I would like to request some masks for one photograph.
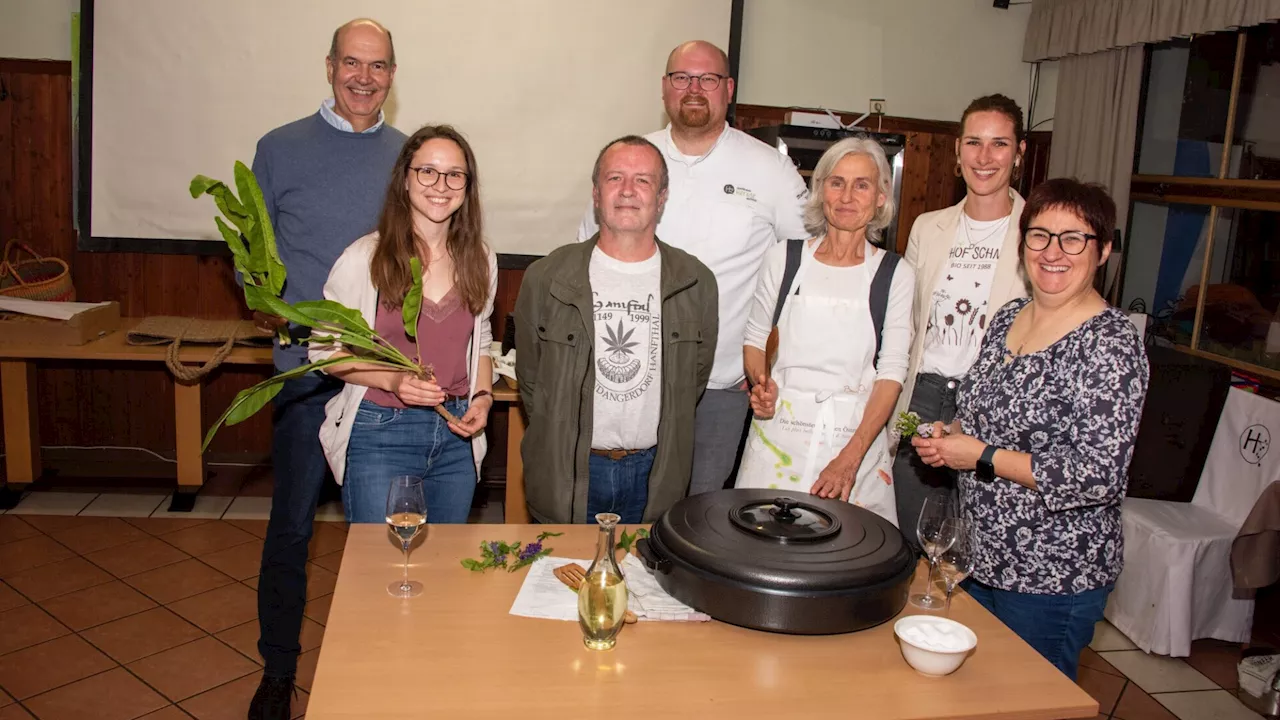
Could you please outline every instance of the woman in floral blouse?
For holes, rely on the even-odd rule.
[[[1034,188],[1019,221],[1023,240],[1018,252],[1031,286],[1031,298],[1011,301],[993,315],[979,357],[960,388],[955,423],[945,428],[937,423],[932,439],[917,437],[911,440],[923,462],[959,470],[961,510],[973,532],[975,568],[964,588],[978,601],[1071,678],[1075,679],[1079,654],[1088,643],[1123,563],[1120,507],[1127,490],[1127,474],[1148,385],[1149,370],[1144,347],[1132,323],[1094,290],[1095,275],[1110,255],[1116,204],[1101,187],[1056,178]]]

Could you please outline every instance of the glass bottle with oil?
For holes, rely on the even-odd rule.
[[[595,517],[600,529],[596,554],[578,593],[579,622],[584,638],[584,644],[592,650],[608,650],[615,646],[617,634],[622,627],[627,606],[628,594],[623,575],[615,559],[615,529],[620,519],[619,515],[612,513],[599,513]]]

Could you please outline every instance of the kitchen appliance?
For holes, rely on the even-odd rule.
[[[856,129],[850,130],[792,125],[779,125],[751,129],[748,133],[773,147],[791,159],[802,176],[808,180],[821,157],[831,145],[847,137],[866,136],[876,140],[885,151],[891,171],[891,196],[896,209],[901,207],[901,189],[906,140],[906,135],[895,133],[879,133]],[[894,249],[897,237],[897,211],[890,224],[883,232],[881,245],[889,249]]]
[[[905,605],[916,562],[898,528],[875,513],[846,502],[819,498],[800,492],[764,489],[732,489],[694,495],[676,503],[653,524],[649,537],[638,541],[639,556],[664,590],[680,601],[723,622],[761,630],[795,634],[838,634],[869,628],[895,617]]]

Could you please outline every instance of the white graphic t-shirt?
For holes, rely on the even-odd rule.
[[[592,253],[589,274],[593,295],[595,378],[592,449],[646,449],[656,445],[661,402],[661,331],[660,254],[657,250],[650,258],[639,262],[623,262],[610,257],[597,247]]]
[[[966,374],[978,356],[991,312],[999,308],[988,308],[989,295],[1011,216],[991,221],[975,221],[962,213],[955,240],[950,251],[950,262],[932,295],[920,371],[957,379]]]

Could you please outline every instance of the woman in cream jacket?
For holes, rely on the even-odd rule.
[[[1018,220],[1025,204],[1023,198],[1009,186],[1020,170],[1025,146],[1022,111],[1013,100],[998,94],[973,100],[961,118],[961,137],[956,141],[957,174],[966,180],[966,197],[955,206],[921,215],[914,221],[904,259],[917,271],[913,309],[914,336],[906,379],[893,418],[906,409],[917,413],[925,423],[950,423],[955,414],[956,389],[978,354],[990,318],[1004,303],[1028,295],[1018,258],[1020,240]],[[909,447],[897,452],[893,471],[898,520],[910,544],[919,549],[915,529],[924,501],[931,493],[955,494],[955,473],[945,468],[927,467]]]

